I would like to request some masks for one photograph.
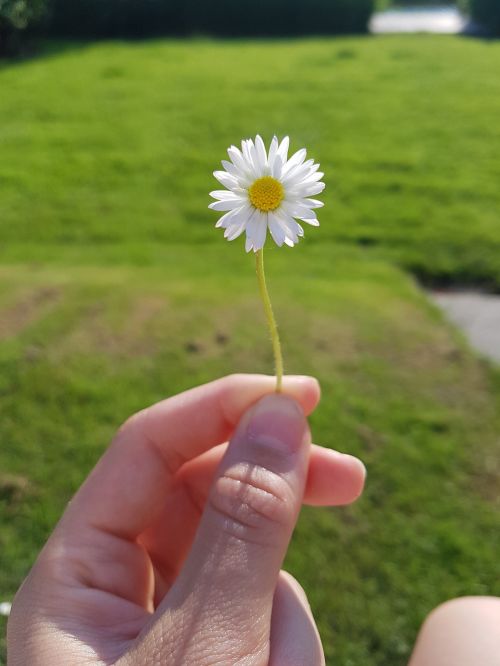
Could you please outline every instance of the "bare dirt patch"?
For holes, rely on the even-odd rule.
[[[0,312],[0,342],[16,336],[22,333],[22,332],[52,309],[60,299],[62,293],[59,288],[45,286],[37,289],[25,295],[19,300]]]
[[[114,304],[104,301],[97,301],[86,309],[66,338],[61,344],[59,351],[62,355],[71,354],[75,352],[86,353],[101,353],[113,358],[120,357],[136,357],[154,354],[158,346],[159,331],[161,327],[161,323],[167,316],[168,303],[165,298],[154,295],[146,295],[133,301],[123,309],[123,313],[113,319]]]
[[[30,490],[30,483],[27,478],[19,475],[1,473],[0,476],[0,500],[5,501],[10,506],[14,506],[20,502]]]

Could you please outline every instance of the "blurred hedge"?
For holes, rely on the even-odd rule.
[[[51,0],[50,34],[60,37],[140,37],[170,35],[206,34],[220,36],[269,36],[311,34],[329,34],[366,32],[369,18],[373,10],[375,0],[172,0]]]
[[[27,42],[27,38],[38,32],[41,27],[43,20],[47,14],[48,4],[47,0],[0,0],[0,55],[14,55],[22,51]]]
[[[500,0],[469,0],[468,4],[471,17],[490,33],[497,36],[500,36]]]

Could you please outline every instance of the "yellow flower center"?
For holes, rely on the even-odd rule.
[[[251,203],[258,209],[263,212],[273,211],[278,208],[284,197],[284,190],[282,184],[276,179],[270,176],[265,176],[256,180],[250,187],[248,191]]]

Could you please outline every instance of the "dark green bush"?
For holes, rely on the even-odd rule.
[[[365,32],[373,7],[373,0],[296,0],[220,0],[214,0],[209,3],[201,3],[195,0],[188,1],[188,25],[199,31],[227,36],[238,35],[255,35],[260,36],[314,34],[329,34]]]
[[[51,0],[51,18],[49,26],[49,33],[62,37],[142,37],[166,34],[177,34],[185,32],[185,10],[183,0]]]
[[[35,29],[39,26],[41,21],[47,13],[47,0],[0,0],[0,55],[16,55],[21,51],[26,42],[26,37],[32,35]]]
[[[500,0],[469,0],[469,5],[471,17],[476,21],[490,33],[497,36],[500,36]]]
[[[354,33],[365,32],[370,15],[373,10],[374,0],[289,0],[52,0],[52,15],[49,32],[60,37],[140,37],[166,35],[206,34],[224,36],[275,36],[284,35]]]

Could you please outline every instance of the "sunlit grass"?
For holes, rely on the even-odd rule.
[[[421,619],[439,602],[460,594],[500,594],[498,462],[500,375],[474,356],[427,301],[403,266],[428,279],[500,286],[500,163],[498,156],[500,97],[500,45],[456,38],[380,38],[262,42],[161,42],[54,47],[44,58],[0,67],[0,601],[11,598],[67,502],[122,421],[135,410],[185,388],[230,372],[270,372],[274,363],[257,292],[253,258],[244,254],[241,241],[229,245],[213,227],[217,216],[206,209],[213,171],[229,144],[259,131],[266,137],[289,132],[297,149],[305,144],[326,170],[327,187],[320,229],[311,229],[299,248],[267,251],[268,278],[283,342],[286,371],[319,376],[324,399],[312,420],[314,441],[362,456],[368,466],[366,496],[353,508],[304,511],[286,564],[304,583],[320,625],[329,662],[350,666],[400,666],[405,663]]]
[[[329,660],[358,665],[399,665],[408,653],[420,621],[435,604],[459,593],[498,593],[498,412],[500,377],[474,358],[405,274],[356,252],[332,254],[318,247],[268,253],[268,273],[281,328],[287,371],[317,375],[323,387],[323,400],[311,423],[316,442],[361,456],[368,466],[367,495],[353,508],[305,510],[288,559],[288,567],[303,581],[317,615]],[[250,258],[223,244],[206,249],[185,247],[163,252],[162,261],[148,267],[69,266],[69,262],[42,266],[11,265],[0,269],[0,441],[0,515],[0,598],[10,599],[71,495],[105,447],[116,427],[132,412],[187,387],[234,371],[270,372],[272,357]]]
[[[326,170],[326,202],[321,233],[311,235],[311,242],[358,243],[402,263],[426,278],[500,286],[500,161],[497,154],[500,137],[500,44],[455,37],[410,36],[321,40],[242,42],[164,42],[82,45],[0,70],[0,147],[0,257],[25,258],[26,249],[18,243],[35,243],[37,256],[44,252],[40,245],[122,243],[124,250],[141,243],[221,242],[212,229],[214,214],[207,210],[207,191],[215,185],[211,175],[229,144],[260,131],[267,140],[274,133],[291,135],[294,148],[305,145]]]

